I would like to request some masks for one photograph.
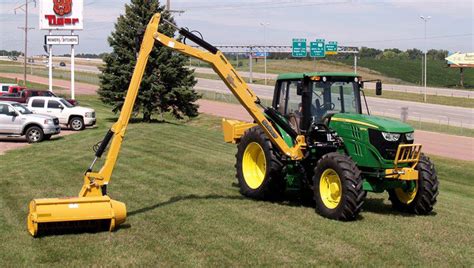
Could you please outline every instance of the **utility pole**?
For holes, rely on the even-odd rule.
[[[427,58],[427,41],[426,43],[427,37],[427,23],[430,18],[431,20],[431,16],[420,16],[420,17],[424,22],[424,51],[424,77],[423,81],[424,85],[424,102],[428,101],[427,100]]]
[[[36,8],[36,1],[34,0],[25,0],[25,4],[18,6],[14,9],[14,13],[16,14],[17,10],[23,10],[25,13],[25,26],[23,27],[18,27],[19,29],[23,29],[25,33],[24,36],[25,37],[24,42],[24,86],[26,86],[27,78],[27,55],[28,31],[35,28],[29,28],[28,25],[28,4],[32,2],[34,3]]]

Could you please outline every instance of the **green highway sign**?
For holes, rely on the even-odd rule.
[[[296,39],[296,38],[292,40],[292,57],[306,57],[307,55],[307,50],[306,39]]]
[[[338,45],[337,41],[329,41],[325,46],[326,54],[329,55],[333,55],[337,54],[338,50]]]
[[[313,57],[325,57],[325,40],[323,39],[316,39],[315,42],[310,42],[310,56]]]

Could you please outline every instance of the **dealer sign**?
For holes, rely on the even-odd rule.
[[[39,12],[40,10],[39,19],[39,28],[43,30],[83,30],[83,0],[39,0]]]
[[[77,35],[45,35],[45,44],[48,45],[78,45],[79,43],[79,36]]]

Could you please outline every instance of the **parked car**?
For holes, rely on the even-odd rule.
[[[96,118],[94,109],[84,107],[76,106],[71,105],[69,102],[62,98],[54,97],[31,97],[28,101],[28,108],[36,113],[40,114],[44,114],[51,115],[58,117],[60,124],[66,125],[70,128],[76,131],[83,130],[87,126],[92,126],[96,124]]]
[[[62,67],[65,67],[66,65],[66,63],[64,62],[60,62],[60,64],[58,64]]]
[[[25,89],[21,91],[16,93],[4,94],[0,96],[0,101],[12,101],[20,103],[27,103],[29,98],[32,97],[38,96],[51,97],[59,97],[52,92],[44,90]],[[78,105],[77,101],[70,99],[66,100],[71,104],[74,105]]]
[[[52,135],[59,134],[60,130],[59,119],[54,116],[42,115],[33,113],[27,108],[19,103],[0,101],[0,136],[17,137],[25,136],[27,141],[30,143],[35,143],[50,139]]]

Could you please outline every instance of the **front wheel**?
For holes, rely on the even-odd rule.
[[[83,119],[80,117],[72,117],[69,123],[70,128],[74,130],[75,131],[79,131],[84,129],[85,127]]]
[[[345,221],[355,219],[360,211],[365,199],[366,193],[363,189],[363,182],[361,178],[359,170],[352,159],[347,156],[335,152],[324,155],[318,162],[314,172],[313,181],[314,197],[316,205],[316,212],[325,217],[332,219]]]
[[[405,212],[421,215],[425,215],[431,212],[434,206],[437,201],[438,189],[439,184],[436,171],[434,165],[429,158],[422,154],[418,164],[415,169],[418,171],[418,179],[415,183],[415,187],[411,190],[407,190],[399,188],[388,190],[390,200],[394,209]]]
[[[39,127],[35,126],[31,126],[33,127],[30,127],[26,130],[25,135],[28,143],[35,143],[40,142],[43,140],[44,136],[43,130]]]

